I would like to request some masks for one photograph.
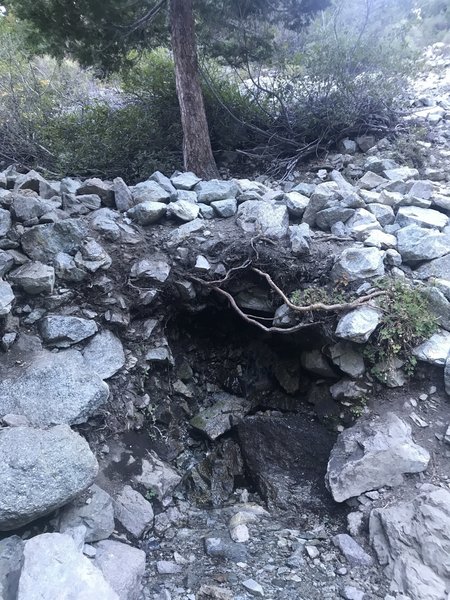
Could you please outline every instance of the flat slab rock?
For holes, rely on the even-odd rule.
[[[401,484],[405,473],[417,473],[422,472],[427,468],[430,458],[428,451],[412,441],[410,426],[404,422],[392,413],[388,413],[378,420],[361,420],[352,427],[341,433],[331,453],[327,468],[326,481],[334,499],[338,502],[342,502],[352,497],[356,497],[365,492],[385,486],[393,486]]]
[[[47,430],[42,430],[25,427],[6,428],[0,432],[0,488],[2,492],[0,496],[0,531],[6,531],[20,527],[66,504],[91,485],[98,472],[98,464],[86,441],[66,425],[60,425]]]
[[[105,403],[109,395],[109,388],[95,372],[91,371],[80,352],[72,349],[54,353],[44,350],[33,353],[18,354],[19,363],[15,364],[15,356],[0,365],[0,415],[16,414],[25,416],[31,425],[44,426],[55,424],[83,424],[101,406]]]
[[[25,543],[23,555],[23,564],[19,582],[17,600],[31,600],[79,598],[85,600],[120,600],[118,596],[104,578],[101,571],[86,557],[80,551],[71,537],[65,534],[47,533],[32,538]]]
[[[213,404],[191,419],[190,423],[192,427],[204,433],[212,440],[214,440],[227,431],[246,415],[251,408],[251,404],[248,400],[225,393],[214,394],[212,398]]]
[[[118,337],[114,335],[111,331],[105,330],[91,339],[83,351],[83,357],[86,363],[91,370],[103,379],[107,379],[111,377],[121,369],[125,363],[125,356],[122,343]]]
[[[419,494],[411,500],[395,502],[384,508],[374,509],[371,513],[369,523],[370,539],[381,565],[386,567],[386,573],[391,579],[391,590],[399,593],[403,593],[413,600],[442,600],[448,598],[446,593],[450,587],[450,491],[427,484],[422,486]]]
[[[120,542],[109,540],[105,540],[95,545],[96,552],[94,563],[101,571],[104,577],[121,600],[138,600],[141,596],[141,582],[145,572],[146,558],[145,552],[141,550]]]

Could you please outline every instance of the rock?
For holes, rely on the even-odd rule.
[[[84,359],[91,370],[99,375],[103,379],[108,379],[118,372],[125,365],[125,355],[121,341],[110,331],[106,330],[98,334],[87,344],[83,351],[83,355]]]
[[[378,203],[372,203],[367,205],[367,210],[374,215],[381,226],[384,227],[391,224],[395,222],[395,215],[392,207],[384,204]]]
[[[303,368],[313,373],[322,377],[329,377],[333,378],[336,374],[320,350],[312,350],[310,351],[303,351],[300,356],[300,361]]]
[[[364,550],[352,537],[347,534],[338,534],[333,537],[333,543],[339,548],[351,566],[362,566],[369,567],[373,565],[373,560],[371,556],[367,554]]]
[[[285,194],[285,198],[286,206],[290,215],[296,218],[300,218],[303,216],[304,212],[310,201],[309,197],[306,196],[296,191],[293,191]]]
[[[419,262],[439,258],[450,252],[450,240],[445,234],[427,228],[423,228],[416,225],[411,225],[401,229],[396,232],[397,240],[397,247],[402,257],[403,262],[413,265]]]
[[[148,451],[146,458],[142,459],[142,467],[141,474],[135,476],[135,480],[153,494],[155,495],[158,500],[163,501],[166,497],[170,496],[181,481],[181,477],[171,466],[160,459],[154,451]]]
[[[159,560],[156,564],[157,572],[160,574],[170,575],[174,574],[178,574],[182,572],[182,567],[176,563],[171,561]]]
[[[22,235],[21,240],[22,247],[25,253],[33,260],[49,264],[59,252],[64,252],[72,255],[79,250],[81,243],[88,236],[88,231],[85,223],[78,219],[68,219],[59,222],[34,226],[29,229]]]
[[[24,544],[22,539],[18,536],[10,536],[0,541],[0,597],[4,600],[12,600],[17,598],[17,591],[20,572],[23,556],[23,548]]]
[[[237,211],[237,202],[235,198],[230,198],[228,199],[220,200],[212,202],[211,203],[216,215],[221,218],[229,218],[235,215]]]
[[[60,207],[61,203],[59,202],[54,203],[54,202],[37,197],[14,194],[14,195],[11,205],[11,211],[16,220],[25,222],[40,218],[43,215],[55,209]]]
[[[340,280],[355,281],[361,279],[365,279],[384,275],[383,253],[376,248],[371,247],[365,248],[354,247],[344,250],[336,262],[332,270],[332,276],[335,281]]]
[[[344,378],[332,386],[330,388],[330,392],[333,399],[337,401],[357,401],[361,399],[366,395],[368,390],[366,385],[363,383]]]
[[[116,209],[120,212],[124,212],[128,211],[134,205],[133,198],[131,191],[122,178],[118,177],[113,180],[113,190],[115,202]]]
[[[341,369],[345,373],[355,378],[358,378],[363,376],[365,372],[365,368],[364,359],[360,351],[356,350],[350,343],[340,342],[330,347],[330,355],[333,363]]]
[[[449,220],[446,215],[438,211],[431,209],[412,206],[407,206],[405,207],[400,207],[397,213],[395,222],[399,224],[402,227],[406,227],[410,225],[416,225],[419,227],[441,230],[447,225]]]
[[[80,185],[76,191],[76,195],[87,195],[93,194],[98,195],[101,199],[104,205],[110,207],[114,205],[114,193],[111,184],[104,182],[98,178],[91,178],[86,180]]]
[[[91,485],[98,471],[97,462],[86,441],[66,425],[60,425],[47,430],[41,430],[24,427],[7,428],[0,431],[0,449],[2,460],[0,467],[0,484],[2,491],[0,499],[0,530],[5,531],[18,528],[66,504]]]
[[[138,492],[126,485],[114,501],[114,511],[115,517],[126,530],[138,539],[149,529],[152,527],[154,516],[152,505]]]
[[[446,597],[445,591],[450,582],[450,494],[448,490],[430,485],[423,485],[419,494],[412,499],[397,501],[385,507],[372,510],[369,523],[371,542],[377,554],[380,564],[385,567],[388,575],[392,580],[391,589],[406,594],[414,600],[422,600],[426,598],[432,600],[442,599]]]
[[[355,141],[347,138],[344,139],[339,142],[339,149],[343,154],[347,154],[352,155],[356,153],[357,149],[357,145]]]
[[[136,222],[143,226],[155,223],[161,219],[166,214],[167,210],[166,205],[156,201],[149,201],[144,201],[137,204],[132,208],[127,211],[127,216]]]
[[[160,185],[164,190],[171,194],[176,193],[176,189],[169,178],[159,171],[155,171],[149,178],[149,180],[154,181]]]
[[[92,213],[90,220],[91,227],[102,235],[107,239],[111,241],[116,241],[120,239],[121,235],[121,230],[119,226],[116,222],[119,218],[119,213],[107,208],[102,208]]]
[[[4,281],[0,280],[0,317],[4,316],[10,313],[12,308],[12,304],[15,298],[13,291],[9,283]]]
[[[418,358],[418,359],[428,363],[442,366],[446,364],[447,358],[450,353],[450,333],[444,330],[440,330],[434,334],[426,341],[421,344],[413,350],[413,355]]]
[[[444,376],[444,378],[445,390],[448,395],[450,395],[450,361],[448,357],[445,363]],[[450,442],[450,431],[448,432],[449,438],[449,444]]]
[[[56,255],[53,265],[55,269],[55,273],[57,277],[65,281],[80,282],[84,280],[87,276],[87,272],[83,269],[79,268],[72,257],[65,253],[61,252]]]
[[[30,295],[36,295],[42,293],[52,293],[55,282],[55,273],[54,268],[37,261],[27,263],[10,272],[9,275],[9,280]]]
[[[213,441],[241,421],[251,408],[251,401],[238,397],[223,392],[212,395],[212,405],[202,411],[190,420],[190,425],[196,429],[204,433]]]
[[[261,234],[270,238],[279,239],[287,235],[289,223],[289,218],[286,206],[277,205],[273,203],[257,201],[246,201],[239,206],[237,216],[237,223],[244,232],[254,234]]]
[[[230,536],[233,541],[239,543],[245,543],[250,539],[248,527],[242,523],[230,528]]]
[[[367,171],[362,178],[358,180],[358,185],[361,189],[368,190],[372,190],[376,188],[381,185],[388,183],[386,179],[377,174],[370,171]]]
[[[61,348],[66,348],[85,339],[95,334],[98,330],[97,325],[93,320],[76,317],[61,315],[48,315],[42,319],[40,326],[40,332],[45,342],[51,345]]]
[[[31,190],[39,194],[43,198],[50,198],[58,194],[58,187],[47,182],[40,174],[33,170],[32,170],[27,173],[19,175],[16,179],[14,189],[17,190]]]
[[[201,181],[194,187],[198,197],[198,202],[206,204],[211,204],[211,202],[224,200],[236,197],[239,192],[239,186],[233,181],[225,181],[215,179],[208,181]]]
[[[32,538],[25,542],[23,557],[23,563],[19,582],[17,600],[29,600],[75,598],[74,594],[79,598],[85,600],[115,600],[119,598],[103,577],[102,573],[78,549],[73,539],[67,535],[56,533],[46,533]]]
[[[331,453],[327,470],[326,481],[335,501],[341,502],[366,492],[386,485],[395,486],[403,482],[403,473],[421,473],[427,468],[430,457],[427,451],[413,442],[411,435],[411,427],[392,413],[388,413],[376,421],[362,420],[340,434],[338,440]]]
[[[114,513],[112,497],[95,484],[84,493],[63,508],[60,513],[58,520],[59,524],[58,528],[61,533],[69,532],[80,526],[86,527],[85,542],[88,543],[106,539],[114,532]]]
[[[22,360],[14,361],[15,355],[11,358],[12,363],[0,364],[0,415],[11,413],[25,416],[32,425],[43,426],[54,424],[78,424],[86,422],[95,411],[106,402],[109,395],[109,388],[97,375],[88,368],[80,352],[76,350],[69,350],[53,353],[43,350],[35,352],[26,352],[25,357],[18,352],[17,358]]]
[[[10,230],[12,225],[12,221],[11,216],[9,210],[4,209],[0,207],[0,238],[6,236],[9,231]]]
[[[167,210],[168,215],[174,216],[184,222],[192,221],[198,217],[200,210],[198,205],[188,201],[184,200],[178,200],[177,202],[172,202],[168,205]]]
[[[198,592],[198,600],[234,600],[233,594],[230,589],[214,586],[206,585],[202,585]]]
[[[363,208],[358,208],[348,220],[346,220],[345,225],[347,234],[352,235],[357,239],[361,239],[371,231],[375,229],[381,229],[381,226],[374,214]]]
[[[414,276],[419,279],[427,279],[433,277],[444,279],[450,279],[449,275],[450,271],[450,253],[438,258],[437,258],[421,266],[414,271]]]
[[[355,211],[351,208],[343,206],[337,205],[317,212],[315,216],[315,223],[317,227],[325,231],[330,230],[332,226],[339,222],[345,223],[347,221],[354,215]]]
[[[364,246],[374,247],[380,249],[392,249],[397,247],[397,241],[395,236],[390,234],[385,233],[381,230],[371,230],[367,237],[364,235]]]
[[[428,309],[434,316],[439,326],[448,331],[450,331],[450,303],[442,292],[436,287],[427,287],[424,288],[423,293],[428,301]]]
[[[364,600],[364,596],[365,596],[364,592],[357,588],[353,586],[345,586],[342,591],[341,593],[342,597],[346,600]]]
[[[222,536],[224,537],[209,537],[204,540],[206,554],[212,557],[224,560],[228,560],[235,563],[246,562],[247,558],[247,550],[243,544],[235,543],[228,537]]]
[[[263,598],[264,596],[264,592],[262,586],[254,580],[252,579],[248,579],[244,581],[243,580],[242,584],[245,589],[253,596]]]
[[[418,179],[419,173],[417,169],[405,166],[401,167],[390,169],[384,171],[384,176],[388,179],[392,181],[405,181],[409,179]]]
[[[374,146],[376,145],[376,138],[372,135],[361,135],[356,138],[356,142],[360,148],[361,152],[365,153],[369,150]]]
[[[140,260],[132,265],[130,274],[132,278],[143,280],[156,281],[162,283],[166,281],[170,274],[171,268],[166,260],[156,259],[149,259]]]
[[[300,256],[305,255],[310,253],[310,247],[311,231],[309,225],[304,223],[300,225],[295,225],[289,226],[289,235],[291,246],[292,253],[296,256]]]
[[[2,250],[0,250],[0,278],[7,274],[15,264],[15,261],[12,255],[8,252],[6,252]]]
[[[95,566],[100,569],[105,579],[116,593],[120,600],[138,600],[141,596],[142,579],[145,573],[146,557],[145,552],[141,550],[117,541],[105,540],[95,545],[96,552],[94,562]]]
[[[362,306],[353,310],[341,317],[338,323],[335,334],[341,338],[358,343],[364,343],[368,341],[371,335],[379,325],[381,318],[381,310],[368,306]]]
[[[295,506],[302,510],[308,505],[315,510],[321,510],[329,506],[331,501],[325,488],[323,479],[329,454],[335,438],[323,427],[313,421],[305,421],[302,417],[293,415],[288,417],[252,416],[245,419],[237,428],[238,438],[247,472],[252,473],[252,477],[257,489],[270,508],[279,508],[292,511]]]
[[[173,185],[176,189],[183,190],[192,190],[197,184],[201,182],[201,179],[191,172],[187,172],[183,173],[179,173],[172,176],[170,180]]]

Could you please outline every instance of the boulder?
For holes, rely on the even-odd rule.
[[[445,365],[450,352],[450,333],[444,330],[439,330],[427,340],[418,346],[413,351],[413,355],[420,360],[432,364],[441,366]]]
[[[198,217],[200,210],[198,205],[193,203],[186,200],[179,200],[175,202],[172,202],[168,205],[167,210],[168,215],[173,216],[179,219],[184,222],[192,221]]]
[[[19,287],[25,292],[31,295],[36,295],[42,293],[52,293],[55,282],[55,272],[54,267],[47,265],[37,261],[27,263],[10,272],[8,277],[11,282]]]
[[[12,308],[12,304],[15,298],[13,291],[9,283],[5,282],[0,279],[0,317],[4,316],[10,313]]]
[[[237,202],[235,198],[228,199],[221,200],[215,201],[210,203],[216,215],[221,218],[229,218],[235,215],[237,211]]]
[[[73,255],[79,248],[82,242],[88,236],[88,231],[85,223],[78,219],[67,219],[63,221],[34,226],[29,229],[22,235],[21,240],[22,247],[25,253],[33,260],[49,264],[59,252],[64,252]]]
[[[118,177],[113,180],[113,189],[115,204],[116,209],[120,212],[124,212],[128,211],[132,207],[134,203],[132,194],[130,188],[126,184],[122,178]]]
[[[388,413],[377,420],[361,420],[352,427],[341,433],[331,453],[327,468],[326,481],[334,499],[338,502],[342,502],[365,492],[385,486],[395,486],[401,484],[405,473],[417,473],[422,472],[427,468],[430,458],[429,453],[423,448],[415,444],[411,436],[411,427],[392,413]]]
[[[10,211],[2,208],[0,208],[0,238],[5,236],[9,232],[10,228],[11,230],[12,222]]]
[[[50,345],[62,348],[66,348],[90,337],[96,333],[98,329],[97,324],[93,320],[70,316],[60,315],[48,315],[41,320],[40,327],[40,332],[45,342]]]
[[[417,179],[419,176],[419,172],[417,169],[405,166],[399,167],[385,170],[383,173],[386,178],[392,181],[406,181],[410,179]]]
[[[149,451],[146,457],[142,461],[141,473],[135,476],[136,482],[144,487],[154,495],[161,502],[166,498],[170,496],[181,481],[181,476],[167,463],[161,460],[154,451]]]
[[[441,230],[447,225],[449,220],[446,215],[436,210],[412,206],[407,206],[405,207],[400,207],[397,213],[395,222],[402,227],[406,227],[410,225],[416,225],[419,227]]]
[[[11,211],[16,220],[21,221],[29,221],[40,218],[43,215],[61,206],[61,201],[54,202],[37,197],[14,194],[11,206]]]
[[[347,534],[338,534],[333,537],[333,544],[339,548],[351,566],[355,567],[361,566],[368,567],[372,566],[373,562],[374,562],[371,556],[367,554],[364,550],[352,537]]]
[[[87,365],[80,352],[76,350],[66,350],[56,354],[44,350],[36,352],[14,353],[10,361],[4,361],[0,366],[0,416],[11,413],[25,416],[32,425],[43,426],[54,424],[78,424],[86,422],[95,411],[106,402],[109,395],[109,388]]]
[[[296,256],[306,255],[310,253],[310,241],[312,236],[310,228],[308,224],[302,223],[303,224],[289,226],[289,238],[290,240],[292,253]]]
[[[92,372],[97,374],[102,379],[107,379],[111,377],[121,369],[125,363],[125,356],[122,343],[119,338],[114,335],[111,331],[106,330],[94,336],[86,346],[83,351],[83,357],[88,367]]]
[[[145,258],[138,261],[132,265],[130,274],[132,278],[136,279],[154,281],[161,283],[164,283],[170,275],[171,268],[168,262],[164,259],[152,258]]]
[[[380,564],[386,568],[387,575],[391,578],[391,590],[405,594],[413,600],[441,600],[446,598],[445,590],[450,588],[450,491],[429,484],[422,486],[419,494],[412,499],[396,501],[385,507],[372,510],[369,521],[370,539],[378,557]]]
[[[213,395],[211,399],[212,404],[190,420],[190,425],[208,436],[210,440],[214,440],[237,424],[248,412],[251,408],[251,404],[248,400],[222,392]]]
[[[1,250],[0,251],[0,278],[3,277],[11,270],[15,263],[15,261],[12,255],[8,252]]]
[[[330,354],[332,362],[342,371],[352,377],[358,378],[365,374],[365,368],[364,359],[361,352],[354,348],[352,344],[347,342],[340,342],[330,347]]]
[[[80,551],[72,538],[68,535],[56,533],[47,533],[31,538],[25,543],[23,555],[23,563],[19,582],[17,600],[35,600],[46,599],[50,600],[76,598],[87,600],[119,600],[119,597],[105,580],[100,570],[86,557]]]
[[[101,571],[105,579],[116,593],[120,600],[138,600],[141,596],[141,583],[145,572],[146,560],[145,552],[123,543],[117,541],[105,540],[95,545],[96,552],[94,562],[95,566]]]
[[[450,252],[450,240],[448,236],[441,232],[415,225],[410,225],[400,229],[396,232],[397,240],[397,248],[402,257],[404,263],[413,265],[422,261],[427,261],[442,257]]]
[[[127,485],[122,490],[114,502],[114,511],[115,517],[124,528],[133,536],[138,539],[144,534],[144,532],[151,528],[153,524],[154,515],[151,503],[146,500],[141,494]]]
[[[0,485],[2,492],[0,499],[0,530],[5,531],[18,528],[66,504],[91,485],[98,472],[98,464],[86,441],[66,425],[60,425],[47,430],[42,430],[25,427],[16,427],[0,430],[0,452],[2,459],[0,466]]]
[[[296,191],[293,191],[285,194],[285,202],[289,213],[292,217],[299,218],[303,216],[304,212],[310,201],[309,197],[303,195]]]
[[[77,195],[89,195],[93,194],[97,195],[101,198],[103,205],[110,207],[114,206],[114,194],[113,187],[110,183],[104,182],[98,178],[90,178],[81,183],[77,189],[76,192]]]
[[[63,533],[72,531],[81,526],[86,527],[85,542],[89,543],[106,539],[114,532],[114,511],[112,498],[101,488],[94,484],[89,489],[74,500],[62,508],[58,519],[58,526],[59,532]]]
[[[349,248],[343,251],[333,267],[332,272],[332,276],[335,281],[340,280],[354,281],[362,279],[366,279],[374,277],[379,277],[384,275],[384,264],[383,260],[384,254],[376,248],[372,247],[362,248],[364,247]]]
[[[209,181],[201,181],[194,187],[198,197],[198,202],[206,204],[216,201],[224,200],[236,197],[240,191],[238,185],[233,181],[225,181],[214,179]]]
[[[167,210],[166,205],[156,201],[147,200],[138,203],[132,208],[128,210],[127,215],[130,218],[141,225],[149,225],[157,222],[166,214]]]
[[[424,280],[433,277],[450,280],[450,253],[438,258],[434,259],[427,263],[414,270],[414,275],[416,278]]]
[[[14,535],[6,538],[0,541],[0,597],[4,600],[13,600],[17,598],[17,591],[23,556],[24,541],[19,536]]]
[[[381,311],[370,306],[361,306],[340,318],[335,333],[337,337],[358,343],[364,343],[368,341],[371,335],[379,325],[381,318]]]
[[[172,176],[170,180],[174,187],[179,190],[193,190],[196,185],[201,182],[201,178],[197,177],[194,173],[190,172],[185,172],[183,173],[178,173]]]
[[[287,235],[289,223],[288,209],[284,206],[269,202],[253,201],[246,201],[239,206],[237,216],[237,223],[244,232],[252,234],[261,234],[270,238],[279,239]]]

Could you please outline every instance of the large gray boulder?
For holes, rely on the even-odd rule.
[[[51,345],[61,348],[66,348],[72,345],[90,337],[96,333],[98,328],[94,320],[70,316],[60,315],[48,315],[41,320],[40,327],[40,331],[44,341]]]
[[[424,280],[433,277],[450,280],[450,252],[448,254],[430,261],[430,262],[424,264],[414,271],[414,275],[416,278]]]
[[[244,232],[252,234],[261,234],[270,238],[280,239],[288,234],[289,218],[288,212],[286,206],[268,202],[256,201],[251,200],[243,203],[239,206],[237,214],[237,223]]]
[[[113,502],[109,494],[95,484],[91,488],[61,509],[59,517],[59,531],[62,533],[73,531],[80,526],[86,527],[85,541],[89,543],[106,539],[114,532],[114,513]]]
[[[97,334],[87,345],[83,351],[83,356],[86,363],[92,372],[96,373],[103,379],[107,379],[111,377],[121,369],[125,363],[125,356],[122,343],[118,337],[114,335],[111,331],[106,330],[101,333]]]
[[[95,545],[96,552],[94,563],[101,571],[105,579],[111,586],[121,600],[138,600],[141,596],[141,591],[142,579],[145,573],[146,557],[145,552],[123,543],[109,540],[105,540]]]
[[[413,351],[413,355],[420,360],[428,363],[441,366],[445,365],[450,353],[450,332],[440,329],[427,340],[418,346]]]
[[[3,361],[0,365],[0,415],[16,414],[25,416],[31,425],[42,426],[57,424],[79,424],[84,422],[101,406],[105,403],[109,395],[109,388],[96,373],[91,371],[79,351],[71,350],[54,353],[43,350],[35,353],[17,354],[18,361],[14,360],[15,356],[11,356],[11,361]]]
[[[45,263],[50,263],[59,252],[64,252],[72,255],[78,250],[83,240],[87,237],[88,233],[87,227],[85,223],[78,219],[68,219],[59,222],[40,225],[30,228],[22,235],[21,242],[23,250],[31,259]]]
[[[68,535],[56,533],[46,533],[32,538],[25,543],[22,568],[19,582],[17,600],[119,600],[119,597],[104,578],[101,572],[77,547],[73,539]]]
[[[355,247],[344,250],[333,267],[332,272],[332,276],[335,281],[340,280],[354,281],[367,278],[378,277],[384,275],[383,252],[373,247]]]
[[[60,425],[47,430],[42,430],[25,427],[6,428],[0,431],[0,454],[2,458],[0,465],[0,531],[6,531],[18,528],[66,504],[91,485],[98,472],[98,464],[86,441],[66,425]]]
[[[238,185],[233,181],[225,181],[215,179],[208,181],[201,181],[194,187],[197,194],[199,203],[210,204],[211,202],[223,200],[236,197],[240,190]]]
[[[141,537],[145,531],[151,528],[153,524],[154,515],[152,505],[138,492],[127,485],[122,490],[114,502],[114,511],[115,517],[126,530],[137,539]]]
[[[450,252],[450,238],[441,232],[427,228],[420,227],[416,225],[411,225],[400,229],[396,232],[397,240],[397,248],[402,257],[403,262],[409,264],[413,264],[438,258]]]
[[[411,436],[411,427],[392,413],[388,413],[378,420],[361,420],[352,427],[341,433],[331,453],[326,474],[326,482],[335,500],[341,502],[371,490],[377,489],[386,485],[393,486],[401,484],[405,473],[418,473],[423,471],[427,468],[430,457],[428,451],[414,443]]]
[[[24,542],[20,537],[15,535],[6,538],[0,541],[0,597],[3,600],[15,600],[17,597],[17,591],[23,555]]]
[[[166,205],[155,201],[148,200],[146,201],[140,202],[128,211],[126,215],[141,225],[150,225],[160,220],[165,215],[167,210]]]
[[[149,202],[168,202],[170,198],[171,193],[162,187],[158,182],[152,180],[148,180],[139,183],[131,188],[134,203]]]
[[[52,293],[55,282],[55,272],[54,268],[38,261],[25,263],[25,264],[10,272],[8,278],[14,284],[30,295],[36,295],[42,293]]]
[[[413,600],[445,600],[450,586],[450,494],[448,490],[425,484],[418,495],[413,500],[397,501],[384,508],[377,508],[371,512],[369,524],[371,542],[376,552],[381,565],[386,567],[386,571],[391,580],[391,590],[406,595]]]
[[[0,279],[0,316],[4,316],[10,313],[12,308],[12,304],[15,298],[13,291],[9,283],[5,282]]]
[[[14,194],[14,195],[11,205],[11,211],[15,218],[20,221],[27,221],[38,218],[51,211],[61,206],[61,201],[54,202],[37,197]]]
[[[429,228],[433,228],[441,231],[448,223],[448,217],[444,214],[438,211],[431,209],[412,206],[406,206],[404,207],[400,207],[397,214],[395,222],[399,224],[402,228],[414,224],[420,227]]]

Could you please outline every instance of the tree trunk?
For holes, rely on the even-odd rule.
[[[193,171],[199,176],[207,179],[218,177],[218,170],[213,156],[200,81],[195,33],[193,10],[193,0],[170,0],[170,17],[172,48],[174,57],[177,93],[180,107],[183,132],[183,146],[184,168],[188,171]]]

